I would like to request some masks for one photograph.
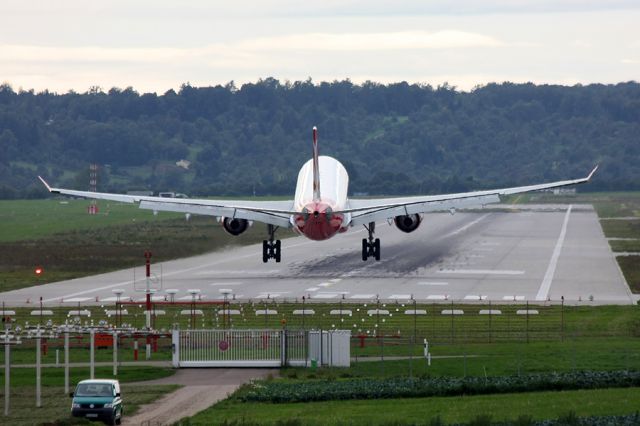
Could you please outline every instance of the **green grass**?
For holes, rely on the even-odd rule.
[[[609,244],[613,252],[633,252],[635,253],[640,252],[640,239],[635,239],[631,240],[609,240]]]
[[[612,220],[602,219],[600,222],[606,237],[611,238],[640,238],[640,220]]]
[[[122,383],[137,382],[156,379],[170,376],[174,374],[176,370],[169,368],[160,368],[147,366],[131,367],[127,366],[119,367],[117,377],[113,377],[113,371],[112,367],[99,366],[95,368],[95,378],[113,378],[117,379]],[[36,372],[35,368],[11,368],[10,382],[11,386],[22,387],[35,387],[36,383]],[[64,368],[62,364],[60,367],[45,367],[41,369],[41,374],[42,386],[49,387],[64,386]],[[76,383],[90,377],[90,371],[88,366],[86,367],[71,367],[69,370],[69,380],[73,387]],[[0,373],[0,385],[4,387],[4,367]]]
[[[169,219],[183,217],[180,213],[165,213],[155,216],[148,210],[141,210],[135,205],[102,201],[98,203],[100,210],[98,215],[87,215],[88,200],[59,199],[55,198],[43,200],[0,200],[0,242],[8,242],[37,239],[68,231],[77,231],[109,226],[130,224],[143,222],[156,223]]]
[[[273,424],[279,422],[310,425],[359,424],[373,425],[392,424],[424,424],[437,416],[446,423],[461,422],[468,422],[480,415],[488,415],[493,420],[514,420],[519,416],[525,415],[537,420],[561,417],[572,411],[581,416],[623,414],[630,414],[637,411],[640,398],[640,388],[629,388],[625,389],[611,389],[493,395],[404,399],[337,401],[294,404],[240,403],[233,399],[223,401],[189,419],[188,424]]]
[[[267,236],[263,226],[255,226],[239,237],[228,235],[213,217],[194,216],[187,222],[181,214],[161,213],[156,217],[150,212],[130,205],[116,204],[101,204],[101,215],[91,216],[86,213],[87,201],[68,200],[68,204],[60,204],[60,200],[44,200],[40,201],[0,201],[0,291],[6,291],[44,283],[70,279],[140,265],[144,263],[143,252],[148,249],[154,254],[153,263],[222,249],[229,246],[245,245],[260,242]],[[45,272],[39,278],[33,273],[36,266],[42,266]],[[294,234],[288,231],[282,231],[277,235],[283,239]]]
[[[64,391],[64,387],[56,386],[43,387],[41,397],[42,407],[36,409],[35,402],[35,387],[29,386],[16,386],[11,388],[11,397],[10,416],[1,418],[1,424],[21,426],[29,426],[39,424],[95,424],[83,419],[72,418],[70,414],[71,398]],[[155,385],[151,386],[131,385],[123,384],[122,389],[122,395],[124,403],[124,419],[136,413],[141,405],[150,403],[158,399],[167,393],[171,392],[181,386],[175,385]],[[0,398],[4,399],[4,386],[0,393]]]
[[[56,422],[68,424],[90,424],[84,420],[71,418],[70,413],[71,400],[68,395],[64,393],[64,366],[42,368],[41,372],[42,394],[41,398],[42,408],[35,408],[36,373],[34,368],[11,368],[11,401],[10,416],[2,419],[3,424],[20,425],[46,424]],[[116,378],[122,383],[122,392],[125,403],[125,415],[130,415],[136,412],[140,405],[149,403],[178,388],[178,385],[140,385],[131,383],[171,376],[176,370],[168,368],[159,368],[144,366],[138,367],[119,367],[118,376],[114,377],[112,367],[95,367],[95,378]],[[79,381],[89,378],[89,367],[71,367],[69,375],[70,387],[72,390]],[[0,398],[4,399],[4,368],[0,372]]]
[[[293,311],[302,308],[302,302],[258,302],[230,302],[230,309],[239,310],[241,314],[231,316],[230,324],[232,328],[281,328],[283,320],[289,329],[350,329],[353,336],[364,336],[365,348],[357,352],[363,355],[376,350],[376,330],[385,337],[389,353],[407,353],[395,348],[403,345],[415,334],[419,341],[424,338],[435,344],[481,343],[559,341],[565,338],[596,337],[619,337],[640,336],[640,327],[638,306],[564,306],[559,305],[535,306],[540,314],[527,316],[516,314],[517,310],[525,309],[527,304],[429,304],[417,303],[416,308],[427,310],[427,315],[405,315],[404,310],[413,309],[413,304],[399,303],[380,303],[380,308],[390,310],[390,315],[368,315],[366,311],[377,308],[375,303],[305,303],[305,309],[314,309],[315,315],[304,318],[300,315],[293,315]],[[189,310],[189,304],[159,305],[167,314],[155,317],[155,328],[168,330],[175,325],[183,329],[190,328],[190,315],[179,315],[180,310]],[[222,305],[199,307],[205,314],[196,318],[195,328],[222,329],[225,322]],[[115,309],[114,305],[104,306],[79,306],[92,312],[90,319],[81,319],[82,323],[97,324],[103,319],[110,325],[116,325],[116,318],[107,316],[105,311]],[[38,325],[39,317],[30,315],[32,310],[39,310],[36,302],[32,307],[11,308],[17,313],[12,319],[14,324],[22,327]],[[79,309],[75,303],[70,306],[51,303],[43,307],[53,311],[53,316],[44,318],[58,325],[74,319],[68,317],[69,310]],[[126,305],[129,314],[122,317],[122,321],[141,328],[144,324],[144,304]],[[466,313],[462,316],[441,315],[441,309],[462,309]],[[489,308],[502,310],[502,315],[478,315],[479,310]],[[340,309],[341,305],[343,310],[352,310],[353,316],[330,315],[329,311]],[[132,339],[126,338],[120,345],[124,357],[132,344]],[[255,312],[266,308],[278,311],[277,315],[257,316]],[[50,341],[50,355],[56,347],[60,348],[60,342]],[[160,340],[160,346],[169,347],[169,340]],[[84,348],[88,347],[88,336],[83,339]],[[23,347],[34,344],[24,341]]]
[[[366,358],[358,358],[353,360],[350,368],[321,368],[317,369],[299,368],[286,368],[281,371],[281,376],[286,380],[328,379],[378,377],[418,376],[438,377],[443,376],[504,376],[554,371],[563,372],[586,370],[640,370],[640,343],[639,339],[605,338],[585,338],[561,342],[538,342],[526,344],[511,343],[483,344],[431,345],[432,363],[430,367],[422,355],[422,348],[419,344],[413,359],[371,361]],[[352,347],[351,357],[358,355],[358,349]],[[381,351],[377,347],[377,355],[378,360]]]
[[[640,293],[640,256],[618,256],[617,260],[619,264],[627,282],[632,292],[637,294]]]

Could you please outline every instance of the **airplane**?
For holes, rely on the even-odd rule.
[[[509,195],[584,183],[589,181],[599,167],[597,166],[584,178],[517,187],[450,194],[392,198],[348,199],[348,175],[344,166],[335,158],[319,155],[317,127],[312,128],[312,158],[303,165],[298,174],[294,199],[285,201],[256,201],[170,198],[72,190],[50,187],[42,177],[38,176],[49,192],[90,199],[101,199],[127,203],[138,203],[140,209],[148,209],[154,212],[166,211],[217,217],[226,232],[235,236],[242,234],[256,221],[267,224],[268,239],[263,240],[262,259],[265,263],[271,259],[281,262],[281,241],[274,238],[278,228],[292,228],[298,233],[312,240],[325,240],[356,226],[364,226],[369,236],[362,239],[362,261],[373,258],[377,261],[381,259],[380,239],[375,237],[375,222],[392,221],[399,230],[410,234],[422,224],[424,212],[447,211],[454,213],[456,209],[482,207],[487,204],[499,202],[501,195]]]

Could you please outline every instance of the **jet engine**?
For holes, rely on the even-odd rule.
[[[244,232],[249,228],[251,224],[248,220],[244,219],[232,218],[222,218],[222,225],[225,231],[231,235],[236,236],[240,235]]]
[[[418,214],[413,214],[409,215],[405,215],[397,216],[394,219],[395,225],[396,223],[397,228],[404,232],[409,233],[415,231],[419,226],[421,222],[421,216]]]

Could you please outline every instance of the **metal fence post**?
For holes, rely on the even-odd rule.
[[[529,343],[529,303],[527,299],[526,306],[526,342]]]
[[[113,351],[113,375],[117,377],[118,371],[118,334],[117,330],[113,330],[113,346],[112,344]]]
[[[93,328],[90,331],[90,379],[94,379],[95,371],[95,337],[94,339],[95,333],[94,335],[95,331]]]
[[[454,336],[455,332],[454,331],[454,325],[453,304],[453,299],[451,302],[451,343],[453,344],[455,339]]]
[[[10,350],[9,336],[7,331],[5,331],[4,341],[5,353],[5,394],[4,415],[7,416],[9,415],[10,395]]]
[[[36,346],[36,407],[41,408],[41,353],[42,349],[41,344],[41,332],[39,324],[37,329]]]
[[[492,305],[490,300],[489,302],[489,343],[493,342],[492,341]]]
[[[68,326],[65,326],[64,337],[64,352],[65,364],[64,371],[65,394],[69,394],[69,331]]]

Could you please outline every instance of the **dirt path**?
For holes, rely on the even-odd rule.
[[[141,406],[137,414],[133,416],[126,416],[126,410],[123,419],[123,425],[140,425],[151,426],[172,424],[185,417],[191,416],[225,398],[242,384],[254,378],[263,378],[270,374],[277,375],[278,369],[216,369],[194,368],[192,369],[181,369],[173,376],[160,379],[135,383],[141,385],[170,384],[179,384],[185,386],[163,397],[151,404]]]

